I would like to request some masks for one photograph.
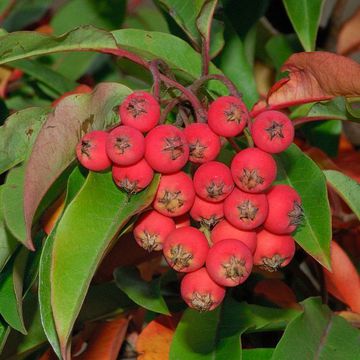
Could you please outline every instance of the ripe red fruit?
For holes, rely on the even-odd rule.
[[[184,300],[187,304],[190,307],[201,312],[214,310],[223,300],[225,296],[225,289],[214,282],[209,276],[205,267],[198,270],[187,274],[183,278],[181,282],[181,295]]]
[[[301,198],[295,189],[287,185],[274,185],[267,194],[267,198],[269,206],[269,212],[264,224],[265,229],[276,234],[290,234],[296,230],[297,226],[301,224],[303,216],[303,211],[301,205]]]
[[[278,235],[270,233],[266,229],[259,232],[257,237],[258,239],[257,247],[254,256],[254,264],[265,270],[273,272],[278,270],[283,267],[289,264],[293,257],[295,252],[295,244],[294,240],[291,236],[287,235]]]
[[[180,129],[172,125],[159,125],[150,131],[145,138],[145,158],[153,169],[161,173],[167,174],[177,172],[185,165],[188,160],[189,154],[189,147],[184,134]]]
[[[159,185],[154,201],[153,206],[157,211],[166,216],[175,217],[182,215],[189,211],[193,204],[195,197],[195,193],[192,180],[185,172],[179,172],[174,174],[162,176]]]
[[[161,111],[159,103],[156,100],[151,94],[143,91],[136,91],[129,95],[125,99],[119,108],[119,112],[122,124],[131,126],[143,132],[147,132],[157,125],[160,117],[160,111]]]
[[[135,164],[127,166],[123,166],[113,165],[112,172],[113,178],[117,186],[121,189],[125,191],[129,194],[134,194],[142,190],[149,185],[152,180],[154,174],[152,169],[144,159],[143,159]]]
[[[106,150],[109,157],[115,164],[125,166],[134,164],[139,161],[143,157],[145,149],[145,144],[144,137],[140,131],[132,127],[128,126],[119,126],[110,132],[108,138],[106,142]]]
[[[218,98],[210,104],[208,111],[208,124],[211,129],[217,134],[221,136],[228,137],[236,136],[240,134],[243,130],[247,123],[249,119],[249,114],[247,110],[245,105],[242,100],[236,97],[232,96],[223,96]]]
[[[236,185],[243,191],[253,193],[257,193],[262,192],[268,188],[276,178],[277,168],[275,160],[268,153],[256,148],[248,148],[236,154],[231,163],[231,172]]]
[[[210,228],[218,223],[223,218],[224,214],[223,207],[223,203],[212,203],[204,200],[196,196],[194,203],[190,211],[190,215],[193,219]]]
[[[256,146],[265,151],[271,153],[278,153],[283,151],[290,146],[294,138],[294,127],[290,119],[284,114],[278,111],[270,110],[260,113],[255,119],[251,126],[251,134]]]
[[[215,159],[218,155],[220,151],[221,147],[220,137],[211,130],[207,124],[199,123],[194,123],[187,126],[184,130],[184,134],[188,142],[190,150],[189,160],[194,163],[204,163]]]
[[[201,165],[196,171],[193,178],[194,186],[197,195],[205,200],[212,202],[219,202],[223,200],[230,194],[234,187],[234,184],[230,170],[226,165],[220,162],[212,161]]]
[[[243,192],[239,189],[235,188],[228,198],[224,202],[224,214],[226,219],[235,227],[242,230],[251,230],[263,224],[268,213],[268,203],[265,194],[252,194]]]
[[[167,237],[163,245],[163,252],[166,260],[171,267],[180,272],[190,272],[198,269],[204,265],[209,248],[207,240],[204,234],[197,229],[190,226],[179,228],[171,232]]]
[[[105,146],[108,135],[108,133],[104,131],[93,131],[84,135],[81,140],[77,145],[76,150],[77,157],[80,163],[86,168],[93,171],[101,171],[106,169],[111,166],[111,162],[106,152],[106,148]]]
[[[139,218],[134,225],[134,229],[133,232],[135,239],[140,246],[149,251],[157,250],[161,250],[164,242],[166,238],[175,228],[175,224],[174,220],[159,213],[153,210],[149,210],[142,214]]]
[[[257,235],[255,231],[246,231],[240,230],[233,226],[226,220],[222,220],[217,224],[211,232],[211,239],[214,244],[222,240],[227,239],[235,239],[240,241],[248,247],[252,254],[255,252],[257,241]]]
[[[253,264],[253,259],[249,248],[240,241],[235,239],[224,239],[214,244],[210,249],[206,261],[206,268],[210,277],[218,284],[224,286],[233,287],[242,283],[247,279],[251,272]]]

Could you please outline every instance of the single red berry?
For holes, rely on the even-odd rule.
[[[111,162],[106,152],[106,146],[105,146],[108,135],[108,133],[104,131],[91,131],[83,136],[79,143],[77,144],[76,151],[77,157],[80,163],[86,168],[93,171],[101,171],[106,169],[111,166]]]
[[[256,146],[265,151],[271,153],[278,153],[283,151],[289,147],[293,141],[294,137],[294,126],[290,119],[284,114],[278,111],[271,110],[260,113],[255,119],[251,126],[251,134]]]
[[[160,117],[160,111],[161,111],[159,103],[156,100],[151,94],[143,91],[136,91],[129,95],[125,99],[119,108],[119,112],[122,124],[131,126],[143,132],[147,132],[157,125]]]
[[[179,171],[187,163],[189,156],[189,147],[184,134],[180,129],[172,125],[159,125],[150,131],[145,138],[145,158],[153,169],[161,173],[167,174]]]
[[[223,96],[218,98],[210,104],[208,111],[208,124],[211,129],[217,134],[221,136],[227,137],[231,137],[239,135],[243,130],[247,123],[249,119],[249,114],[247,109],[245,105],[242,100],[236,97],[232,96]]]
[[[113,165],[112,169],[112,173],[114,181],[119,188],[125,191],[129,194],[134,194],[142,190],[150,184],[152,180],[154,174],[152,169],[144,159],[143,159],[135,164],[127,166],[123,166]]]
[[[174,220],[159,213],[153,210],[149,210],[142,214],[141,214],[139,218],[134,225],[134,229],[133,232],[135,239],[139,245],[149,252],[155,250],[161,250],[164,242],[166,238],[175,228],[175,224]]]
[[[201,165],[196,171],[193,178],[194,186],[197,195],[205,200],[212,202],[221,202],[230,194],[234,187],[234,184],[230,170],[226,165],[220,162],[211,161]]]
[[[186,173],[182,172],[169,175],[163,175],[160,181],[153,205],[157,211],[166,216],[175,217],[182,215],[189,211],[193,204],[195,197],[195,193],[192,180]]]
[[[218,155],[220,151],[221,147],[220,137],[211,130],[207,124],[199,123],[194,123],[187,126],[184,130],[184,134],[187,140],[190,149],[189,160],[194,163],[204,163],[215,159]]]
[[[214,244],[222,240],[227,239],[235,239],[240,241],[248,247],[252,254],[254,253],[256,248],[257,242],[257,235],[255,231],[246,231],[240,230],[233,226],[226,220],[222,220],[217,224],[211,232],[211,239]]]
[[[110,132],[106,142],[106,150],[109,157],[114,164],[125,166],[134,164],[143,158],[145,148],[145,144],[144,137],[140,131],[132,127],[128,126],[119,126]]]
[[[223,300],[225,296],[225,289],[214,282],[209,276],[206,268],[200,268],[200,269],[190,273],[186,274],[183,278],[181,282],[181,295],[184,300],[187,304],[190,307],[201,312],[214,310]]]
[[[176,222],[175,223],[176,228],[180,228],[186,226],[190,226],[191,224],[190,217],[188,213],[185,213],[185,214],[175,217],[172,219]]]
[[[243,192],[236,187],[224,203],[224,214],[226,219],[235,227],[242,230],[251,230],[263,224],[268,213],[268,204],[266,195],[262,194],[252,194]]]
[[[206,261],[206,268],[210,277],[218,284],[224,286],[233,287],[242,283],[247,279],[251,272],[253,264],[253,259],[249,248],[240,241],[235,239],[224,239],[214,244],[209,250]]]
[[[190,215],[194,220],[199,222],[205,226],[209,228],[214,226],[223,219],[224,215],[223,207],[223,203],[212,203],[202,199],[196,195],[194,203],[190,211]]]
[[[268,188],[276,178],[277,168],[275,160],[268,153],[256,148],[248,148],[241,151],[234,156],[231,165],[231,172],[236,185],[243,191],[253,193],[257,193],[262,192]]]
[[[301,206],[301,199],[296,190],[289,186],[280,184],[282,185],[274,185],[267,194],[267,198],[269,206],[269,211],[264,224],[265,229],[276,234],[289,234],[295,231],[297,227],[301,224],[303,217],[303,210]]]
[[[267,271],[276,271],[285,266],[289,264],[293,257],[295,253],[295,241],[291,236],[287,235],[279,235],[273,234],[267,230],[263,230],[258,233],[258,241],[256,250],[254,256],[254,264]]]
[[[189,272],[197,270],[204,265],[209,248],[207,240],[204,234],[197,229],[190,226],[183,227],[173,230],[167,237],[163,245],[163,253],[168,264],[177,271],[182,272]]]

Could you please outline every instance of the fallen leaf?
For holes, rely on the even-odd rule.
[[[337,52],[342,55],[348,55],[359,50],[360,50],[360,7],[355,13],[354,13],[352,17],[345,22],[342,26],[339,32],[337,42]]]

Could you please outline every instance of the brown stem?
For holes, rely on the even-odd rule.
[[[161,85],[160,74],[157,61],[155,60],[154,60],[150,62],[149,70],[150,70],[153,77],[153,84],[154,82],[153,88],[153,92],[154,96],[158,102],[160,99],[160,87]]]
[[[210,39],[207,39],[207,40],[203,38],[202,41],[202,76],[207,76],[209,72],[210,57],[209,52],[210,48],[209,43]]]
[[[179,102],[179,99],[175,98],[176,99],[172,99],[172,101],[168,103],[162,112],[160,118],[159,122],[160,124],[164,124],[168,115]]]
[[[229,143],[236,152],[240,152],[241,150],[241,148],[239,147],[234,139],[230,137],[227,137],[229,138],[225,138],[227,139]]]

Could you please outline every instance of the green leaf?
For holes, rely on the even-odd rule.
[[[90,173],[83,187],[72,202],[66,209],[57,228],[53,247],[52,258],[57,260],[52,264],[51,273],[51,296],[53,315],[61,346],[62,354],[66,353],[67,344],[71,331],[84,299],[92,277],[97,267],[107,250],[112,240],[131,217],[145,208],[152,202],[158,185],[159,177],[155,177],[151,185],[145,190],[133,196],[129,199],[127,195],[119,190],[114,183],[110,172],[106,173]]]
[[[311,51],[315,50],[315,45],[320,18],[324,1],[322,0],[283,0],[284,5],[291,22],[298,36],[301,43],[306,51]]]
[[[10,333],[11,328],[1,319],[0,320],[0,354],[2,353]]]
[[[331,216],[329,203],[327,195],[325,176],[316,164],[295,145],[293,144],[284,152],[275,156],[278,168],[277,183],[281,183],[289,185],[295,188],[302,200],[302,205],[304,212],[304,217],[302,225],[298,228],[294,235],[295,239],[299,245],[322,265],[330,270],[330,243],[332,235],[331,228]]]
[[[324,173],[328,182],[331,186],[346,203],[351,209],[360,220],[360,184],[356,181],[340,172],[335,170],[323,170]]]
[[[359,121],[360,117],[360,97],[349,97],[351,98],[346,98],[346,108],[350,115],[358,121]]]
[[[123,267],[115,270],[114,275],[116,283],[121,290],[129,296],[129,298],[139,305],[148,310],[167,315],[170,315],[169,310],[163,297],[162,298],[160,287],[162,278],[160,277],[149,282],[145,281],[141,278],[139,270],[135,267]]]
[[[243,349],[242,356],[242,360],[269,360],[273,354],[274,350],[273,348],[257,348],[253,349]]]
[[[360,335],[359,331],[351,326],[346,320],[332,313],[326,305],[322,305],[320,299],[316,298],[309,298],[301,303],[305,310],[288,325],[272,356],[271,360],[281,360],[289,359],[290,353],[293,360],[313,359],[326,360],[357,359],[359,353]]]

